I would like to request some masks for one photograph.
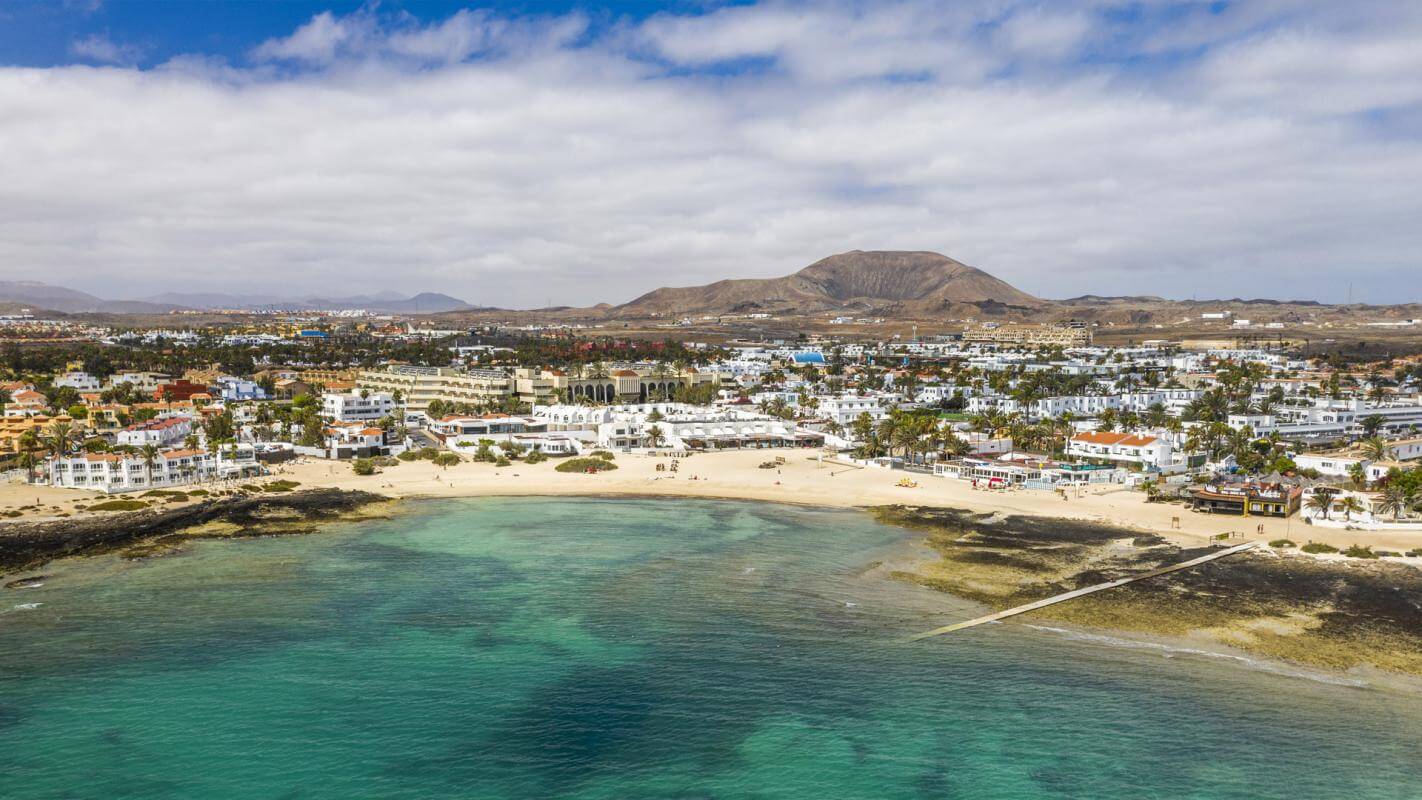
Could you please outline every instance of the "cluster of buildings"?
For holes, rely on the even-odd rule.
[[[1376,371],[1323,370],[1287,351],[1210,344],[1194,350],[1159,342],[1115,348],[1093,345],[1089,327],[1074,324],[1042,326],[986,324],[956,336],[875,342],[808,339],[719,347],[697,363],[644,361],[568,366],[492,366],[512,360],[511,348],[454,340],[444,364],[387,364],[365,369],[319,365],[267,366],[249,375],[230,374],[217,367],[174,374],[124,370],[100,378],[76,364],[38,383],[12,382],[0,422],[0,455],[18,453],[25,438],[61,422],[110,445],[92,452],[55,454],[42,472],[56,485],[126,491],[255,473],[273,453],[337,459],[396,454],[408,447],[436,446],[464,454],[486,448],[570,456],[593,449],[702,451],[730,448],[812,447],[990,486],[1041,489],[1106,482],[1196,483],[1195,507],[1218,513],[1295,513],[1300,505],[1285,475],[1271,482],[1233,480],[1243,470],[1236,456],[1218,445],[1221,437],[1268,438],[1271,460],[1324,479],[1362,476],[1372,483],[1422,460],[1422,397],[1415,376],[1386,380]],[[875,452],[875,430],[905,411],[931,417],[934,445],[902,458]],[[366,324],[371,336],[437,340],[459,332],[425,330],[377,320]],[[229,344],[270,345],[268,337],[323,333],[293,326],[292,331],[234,333]],[[232,442],[207,443],[205,422],[217,413],[232,416]],[[1380,436],[1392,445],[1384,458],[1347,445],[1365,436]],[[270,410],[302,407],[300,423],[272,425]],[[185,331],[149,331],[134,341],[180,342]],[[52,399],[60,389],[75,402],[58,409]]]

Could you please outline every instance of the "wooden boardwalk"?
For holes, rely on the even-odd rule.
[[[909,641],[916,641],[996,621],[1087,595],[1189,568],[1248,550],[1257,546],[1259,542],[1250,542],[1210,553],[1196,558],[1115,580],[1078,589],[966,621],[942,627],[912,636]]]

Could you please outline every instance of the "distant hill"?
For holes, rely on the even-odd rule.
[[[388,290],[376,294],[341,297],[322,297],[316,296],[286,297],[270,294],[241,295],[220,293],[166,293],[145,298],[147,302],[169,304],[181,307],[201,310],[224,309],[338,310],[361,309],[379,312],[400,313],[438,313],[472,309],[469,303],[445,294],[425,292],[408,298]]]
[[[68,313],[84,313],[88,312],[126,314],[166,313],[175,310],[246,309],[333,310],[363,309],[387,313],[438,313],[473,309],[469,303],[445,294],[428,292],[409,297],[386,291],[370,295],[326,298],[314,297],[286,298],[272,294],[241,295],[221,293],[192,293],[170,292],[134,300],[108,300],[80,291],[33,281],[0,281],[0,303]]]
[[[806,313],[833,310],[911,315],[930,314],[972,306],[984,313],[999,313],[1004,309],[1031,310],[1051,305],[1046,301],[1031,296],[981,270],[936,253],[916,251],[852,251],[823,259],[782,278],[725,280],[698,287],[657,289],[610,311],[613,316],[625,317],[698,313],[790,312]]]
[[[32,281],[0,281],[0,301],[9,304],[68,312],[96,310],[104,303],[102,299],[79,291]]]

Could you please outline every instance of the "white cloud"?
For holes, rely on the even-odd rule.
[[[1414,254],[1422,248],[1422,138],[1354,115],[1383,105],[1415,123],[1422,82],[1405,41],[1420,29],[1407,14],[1352,27],[1327,10],[1313,16],[1190,17],[1188,40],[1200,56],[1143,72],[1074,59],[1111,41],[1121,56],[1178,50],[1147,31],[1114,29],[1101,20],[1102,2],[1031,4],[986,0],[980,3],[729,7],[700,17],[661,16],[591,35],[584,17],[517,18],[467,11],[430,25],[373,12],[317,16],[290,36],[261,44],[250,67],[185,56],[156,69],[0,69],[0,262],[0,277],[46,279],[117,297],[165,289],[442,290],[479,303],[523,306],[621,301],[661,284],[686,285],[730,276],[781,275],[829,253],[855,248],[937,249],[1046,296],[1128,293],[1337,297],[1353,281],[1369,300],[1419,300]]]
[[[143,49],[137,45],[120,44],[115,42],[107,36],[98,34],[92,35],[73,41],[70,46],[70,52],[80,58],[104,64],[129,65],[136,63],[143,55]]]

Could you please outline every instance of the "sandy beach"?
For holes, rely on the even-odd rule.
[[[1342,547],[1358,544],[1403,551],[1422,546],[1422,532],[1384,533],[1315,528],[1298,519],[1222,516],[1194,512],[1177,503],[1147,503],[1143,494],[1115,485],[1084,488],[1065,499],[1053,492],[1030,490],[1009,491],[976,489],[966,482],[916,473],[862,467],[820,458],[805,450],[745,450],[698,454],[680,459],[678,472],[657,471],[658,464],[668,468],[673,458],[642,454],[618,454],[617,470],[594,475],[556,472],[557,459],[534,465],[516,462],[507,468],[473,461],[442,469],[426,461],[403,462],[371,476],[355,476],[349,463],[304,459],[274,468],[274,477],[298,481],[303,488],[359,489],[398,498],[502,496],[645,496],[736,499],[844,508],[898,504],[965,509],[977,512],[1096,521],[1162,536],[1182,546],[1196,546],[1220,534],[1231,534],[1232,543],[1287,538],[1296,542],[1319,541]],[[0,511],[21,510],[15,521],[83,515],[82,507],[114,497],[86,491],[17,484],[0,485]],[[760,464],[780,458],[786,462],[777,469],[761,469]],[[917,482],[917,489],[897,486],[904,477]]]
[[[988,491],[961,481],[920,474],[861,467],[825,460],[803,450],[749,450],[698,454],[680,460],[678,473],[657,472],[657,464],[670,465],[670,457],[619,453],[615,471],[593,475],[556,472],[556,459],[536,465],[518,464],[501,468],[485,463],[466,463],[443,470],[427,462],[407,462],[372,476],[355,476],[348,465],[310,460],[278,468],[278,476],[298,481],[304,486],[363,489],[395,497],[530,496],[620,495],[740,499],[844,508],[897,504],[959,508],[980,512],[1088,520],[1160,535],[1180,545],[1196,546],[1219,534],[1234,534],[1234,542],[1288,538],[1297,542],[1322,541],[1341,547],[1357,544],[1404,550],[1422,546],[1422,532],[1393,534],[1313,528],[1296,519],[1246,518],[1196,513],[1179,504],[1146,502],[1144,494],[1117,485],[1086,488],[1064,500],[1056,493],[1036,490]],[[776,469],[762,469],[758,466],[779,456],[786,461]],[[917,482],[918,489],[895,485],[905,477]]]

